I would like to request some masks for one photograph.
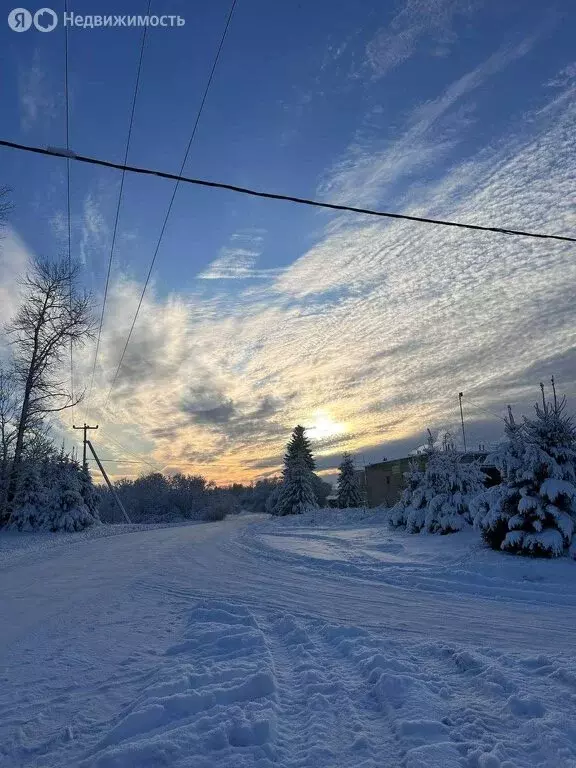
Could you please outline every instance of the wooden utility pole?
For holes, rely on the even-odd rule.
[[[111,493],[115,501],[122,513],[127,523],[132,523],[129,516],[121,501],[111,483],[104,468],[101,463],[92,444],[88,439],[86,443],[90,449],[94,457]]]
[[[466,439],[464,422],[463,413],[462,400],[463,396],[463,392],[459,392],[459,402],[461,418],[461,422],[463,438],[464,453],[467,453]]]
[[[99,425],[93,426],[88,426],[85,422],[82,427],[77,427],[73,424],[73,429],[78,430],[83,430],[83,465],[84,469],[87,469],[87,454],[86,450],[87,444],[87,430],[97,430]]]

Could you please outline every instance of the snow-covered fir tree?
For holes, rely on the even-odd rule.
[[[86,466],[81,466],[79,470],[80,493],[84,502],[84,503],[92,515],[99,521],[98,508],[100,500],[100,495],[96,489],[92,480],[92,478]]]
[[[425,510],[427,500],[424,491],[424,470],[418,460],[414,459],[410,461],[408,472],[404,473],[405,486],[400,499],[390,510],[388,514],[388,521],[391,527],[406,527],[409,532],[417,532],[423,527]]]
[[[463,456],[455,451],[449,437],[444,438],[442,451],[437,447],[429,433],[428,445],[423,455],[425,466],[424,470],[415,461],[405,475],[407,484],[400,500],[389,513],[389,522],[394,527],[404,526],[409,533],[416,533],[422,531],[445,534],[461,530],[469,525],[472,521],[470,509],[471,500],[483,489],[485,476],[476,462],[462,462]]]
[[[338,505],[339,508],[353,508],[360,507],[363,503],[356,475],[352,456],[348,453],[344,453],[342,462],[339,467],[339,473],[337,489]]]
[[[553,402],[546,401],[542,384],[542,406],[536,403],[534,419],[525,418],[522,427],[516,426],[510,414],[506,427],[508,443],[491,458],[502,473],[503,483],[483,495],[476,503],[476,524],[488,544],[496,549],[527,555],[550,557],[562,555],[571,546],[576,528],[576,430],[573,419],[566,412],[566,398],[558,400],[554,389]],[[576,555],[573,545],[570,553]]]
[[[313,485],[313,471],[315,466],[309,442],[306,436],[304,427],[298,425],[294,430],[288,444],[284,459],[283,480],[273,513],[277,515],[300,514],[311,508],[318,507]]]
[[[37,462],[27,460],[22,463],[17,489],[12,506],[12,512],[9,522],[9,526],[21,530],[31,530],[38,528],[43,517],[47,503],[46,488]]]
[[[424,527],[427,532],[446,534],[464,529],[472,523],[471,502],[484,488],[485,476],[477,462],[463,462],[463,456],[450,446],[446,450],[437,452],[428,462],[425,472],[425,480],[428,487],[428,501],[425,514]]]
[[[505,441],[487,457],[487,463],[495,466],[501,477],[501,482],[483,491],[472,500],[471,507],[474,527],[480,531],[484,540],[494,549],[499,549],[508,531],[508,520],[515,515],[521,498],[519,478],[522,473],[525,445],[523,425],[515,420],[511,407],[508,405],[508,416],[505,420]]]
[[[61,455],[57,460],[49,463],[49,470],[50,474],[48,481],[47,503],[40,518],[38,527],[52,531],[78,531],[100,522],[96,512],[92,513],[83,499],[79,465],[66,456]]]
[[[276,509],[280,496],[282,488],[282,484],[279,484],[270,492],[266,499],[265,504],[265,511],[270,514],[276,514]]]

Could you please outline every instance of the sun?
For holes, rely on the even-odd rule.
[[[346,432],[346,429],[344,425],[333,420],[327,411],[323,410],[318,410],[314,412],[311,426],[306,429],[307,436],[312,440],[319,441],[327,439]]]

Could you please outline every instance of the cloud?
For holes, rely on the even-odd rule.
[[[58,107],[57,98],[51,90],[46,73],[41,63],[39,50],[34,50],[32,63],[29,67],[20,69],[18,84],[20,103],[20,120],[22,131],[28,132],[39,123],[44,128],[58,116]]]
[[[16,312],[19,306],[21,294],[19,284],[19,280],[27,270],[33,258],[32,252],[16,232],[9,227],[0,239],[0,327],[8,323]]]
[[[337,465],[342,450],[350,450],[370,461],[407,452],[425,440],[425,430],[458,426],[458,391],[464,391],[478,407],[497,411],[508,402],[528,404],[540,378],[555,370],[565,390],[576,390],[571,351],[574,347],[573,308],[576,265],[568,244],[454,230],[417,224],[336,217],[329,220],[322,238],[284,272],[255,292],[249,288],[228,293],[158,296],[150,285],[108,412],[102,405],[139,297],[141,285],[126,277],[114,280],[109,298],[114,324],[105,330],[92,412],[100,422],[124,425],[120,439],[161,465],[202,472],[219,481],[243,480],[276,472],[291,428],[297,423],[312,425],[319,409],[345,430],[317,447],[322,470]],[[548,98],[506,136],[467,159],[456,162],[435,180],[406,190],[405,212],[559,233],[574,232],[573,186],[576,175],[576,101],[571,87],[545,92]],[[409,134],[424,143],[465,94],[522,53],[522,46],[502,51],[447,87],[435,100],[412,111],[398,140],[401,145]],[[467,406],[470,445],[500,436],[499,419],[473,421],[473,408]],[[385,162],[390,174],[375,175],[373,194],[404,168],[401,153],[395,171],[392,148]],[[374,164],[382,162],[382,149],[375,143]],[[358,179],[366,178],[368,165],[362,163]]]
[[[82,216],[80,222],[80,233],[79,254],[82,264],[86,265],[91,263],[95,257],[99,256],[108,244],[110,234],[105,216],[102,213],[100,200],[94,194],[90,193],[85,196],[83,204]]]
[[[453,23],[457,16],[470,15],[479,4],[475,2],[458,2],[454,0],[407,0],[392,19],[388,26],[379,29],[366,48],[366,65],[370,67],[374,78],[381,78],[406,61],[414,54],[418,44],[424,41],[429,44],[429,51],[436,55],[446,55],[450,47],[457,39],[453,29]]]
[[[491,78],[528,53],[534,44],[534,38],[527,38],[516,45],[502,47],[483,62],[451,83],[437,98],[418,105],[411,111],[402,134],[391,141],[377,138],[382,132],[380,122],[384,115],[378,107],[368,115],[365,122],[371,126],[369,130],[362,130],[349,147],[344,157],[328,173],[320,186],[319,193],[331,201],[366,207],[377,204],[388,194],[394,193],[397,198],[400,182],[414,181],[423,170],[432,168],[445,159],[463,137],[465,128],[471,123],[473,106],[466,98]]]
[[[230,239],[230,243],[221,249],[218,258],[198,275],[198,279],[209,280],[238,280],[270,278],[281,273],[279,269],[256,269],[257,259],[261,256],[264,230],[247,229],[234,234]]]

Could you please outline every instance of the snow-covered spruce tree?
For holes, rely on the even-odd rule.
[[[344,453],[342,462],[339,467],[338,488],[337,497],[338,495],[338,507],[342,509],[345,508],[356,508],[362,506],[362,499],[355,472],[352,456],[348,453]]]
[[[47,502],[46,489],[37,463],[27,459],[22,465],[17,490],[13,502],[9,525],[20,530],[33,530],[39,527],[44,515]]]
[[[47,498],[47,503],[40,518],[39,527],[52,531],[78,531],[95,524],[99,522],[97,514],[93,514],[83,500],[79,465],[66,456],[61,456],[57,459],[46,463],[46,468],[49,476],[44,479],[48,487]]]
[[[86,466],[80,466],[79,471],[80,494],[86,506],[91,514],[99,521],[98,509],[100,501],[100,495],[93,483],[90,473]]]
[[[500,491],[489,496],[484,501],[484,510],[478,505],[477,524],[484,538],[493,548],[526,555],[548,557],[561,556],[572,543],[576,526],[576,431],[573,418],[566,414],[566,399],[557,400],[555,390],[552,404],[546,401],[542,384],[542,406],[536,404],[534,419],[525,418],[521,429],[507,423],[508,451],[496,458],[502,468],[503,482]],[[576,555],[574,545],[571,554]]]
[[[521,496],[519,478],[522,472],[525,449],[524,426],[515,421],[510,405],[508,407],[508,416],[505,420],[505,441],[487,457],[487,463],[496,467],[501,477],[501,483],[484,490],[471,501],[471,509],[474,527],[480,531],[485,542],[498,551],[508,532],[508,520],[516,514]]]
[[[414,460],[405,476],[407,485],[400,500],[389,512],[389,524],[393,527],[405,527],[408,532],[415,533],[422,531],[444,534],[458,531],[468,526],[472,521],[470,509],[471,500],[484,488],[484,474],[476,463],[463,463],[462,455],[455,451],[447,436],[444,438],[442,451],[436,446],[429,431],[428,445],[423,453],[424,469]]]
[[[418,532],[424,525],[425,506],[427,502],[423,485],[424,471],[420,463],[415,459],[410,462],[408,471],[404,473],[405,486],[400,499],[390,510],[388,514],[388,523],[392,528],[407,527],[408,532]],[[406,525],[410,519],[410,526]]]
[[[397,504],[392,507],[388,513],[388,523],[392,528],[405,527],[409,533],[417,533],[424,527],[426,506],[429,500],[429,487],[425,480],[425,467],[430,458],[438,452],[432,433],[428,428],[427,442],[424,448],[417,451],[421,456],[410,461],[409,468],[404,477],[406,485]]]
[[[283,480],[277,502],[272,513],[280,516],[292,514],[300,514],[311,508],[317,508],[317,503],[313,485],[313,476],[314,464],[309,441],[306,436],[304,427],[298,425],[294,430],[288,444],[284,459]]]
[[[282,488],[282,484],[278,484],[268,495],[265,502],[265,511],[270,514],[277,514],[276,509],[280,496]]]
[[[428,500],[425,513],[424,528],[427,532],[445,534],[459,531],[467,527],[472,523],[471,502],[484,488],[485,476],[477,462],[464,462],[461,454],[450,447],[446,450],[437,452],[429,459],[425,472],[425,482],[428,489],[425,493]]]

